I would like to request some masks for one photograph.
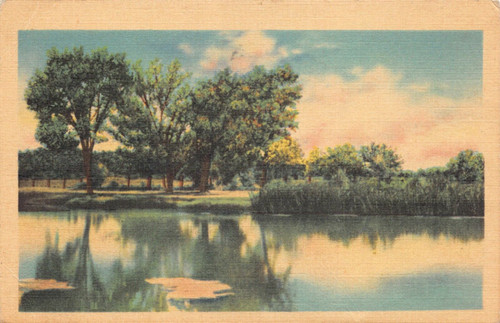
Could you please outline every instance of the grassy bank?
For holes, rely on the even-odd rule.
[[[387,183],[381,183],[372,179],[364,179],[359,181],[339,183],[324,181],[309,183],[304,182],[286,183],[279,181],[272,182],[265,186],[259,193],[252,196],[251,201],[253,210],[259,213],[310,214],[345,214],[368,215],[414,215],[437,216],[484,216],[484,192],[482,183],[462,184],[455,182],[427,183],[417,180],[412,180]]]
[[[173,195],[168,195],[158,192],[140,192],[136,191],[120,192],[98,192],[91,196],[86,195],[83,191],[75,191],[58,189],[24,188],[19,189],[19,211],[64,211],[74,209],[98,209],[107,210],[130,209],[177,209],[189,211],[208,212],[223,214],[231,214],[244,212],[250,210],[250,201],[247,192],[224,192],[216,191],[203,195],[192,192],[177,193]]]

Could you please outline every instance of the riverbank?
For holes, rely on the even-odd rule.
[[[48,188],[19,188],[19,211],[24,212],[49,211],[66,211],[74,209],[101,209],[106,210],[129,209],[176,209],[189,211],[210,212],[222,214],[231,213],[242,213],[250,210],[251,205],[248,191],[212,191],[208,193],[201,194],[194,191],[181,191],[167,196],[164,192],[154,191],[95,191],[95,195],[89,196],[83,191],[76,191],[64,189]]]

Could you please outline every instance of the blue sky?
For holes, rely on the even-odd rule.
[[[479,114],[482,92],[482,31],[476,31],[77,31],[29,31],[19,31],[19,86],[21,94],[29,78],[37,68],[43,68],[46,60],[46,51],[54,46],[60,49],[83,46],[86,51],[105,46],[112,52],[125,52],[131,62],[141,59],[144,63],[157,57],[166,64],[177,57],[186,71],[193,72],[193,79],[208,77],[221,68],[230,67],[234,72],[245,73],[257,64],[269,68],[288,63],[300,75],[299,79],[304,88],[304,95],[299,104],[299,131],[294,134],[307,152],[314,146],[325,147],[350,142],[356,145],[366,144],[372,141],[382,141],[398,147],[409,168],[415,168],[443,164],[460,149],[477,148],[475,136],[477,129],[466,121]],[[25,148],[36,146],[32,134],[37,123],[21,101],[21,122],[26,124]],[[444,146],[440,136],[451,138]],[[469,137],[460,136],[459,131],[467,133]],[[431,142],[440,142],[442,149],[435,145]]]
[[[451,97],[463,97],[480,90],[482,86],[482,32],[478,31],[264,31],[265,34],[275,39],[277,47],[296,52],[280,59],[278,63],[288,63],[300,74],[323,74],[336,73],[348,79],[353,77],[350,71],[355,67],[370,69],[380,64],[402,75],[401,83],[409,83],[431,81],[437,84],[430,90]],[[142,60],[146,62],[156,57],[167,63],[175,58],[179,59],[186,70],[191,71],[197,75],[203,74],[199,64],[207,48],[227,46],[230,41],[227,37],[241,35],[239,31],[221,33],[217,31],[47,31],[19,31],[19,70],[21,75],[31,75],[35,68],[42,68],[46,59],[46,51],[52,47],[62,49],[81,45],[87,50],[105,46],[112,52],[125,52],[131,61]],[[189,56],[181,49],[181,45],[187,45],[193,51]],[[446,82],[446,88],[437,86]]]

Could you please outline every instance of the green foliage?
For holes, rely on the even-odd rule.
[[[389,147],[384,144],[378,144],[372,143],[368,146],[361,146],[360,153],[362,159],[366,166],[367,172],[369,176],[373,176],[385,181],[389,181],[391,177],[397,174],[401,169],[402,161],[399,155]]]
[[[265,162],[270,165],[294,165],[302,163],[302,159],[303,153],[300,147],[296,141],[292,138],[284,138],[271,144],[268,149],[266,157]]]
[[[306,168],[304,173],[308,176],[321,176],[322,174],[321,164],[324,157],[324,153],[317,147],[314,147],[309,154],[308,158],[305,161]]]
[[[35,138],[47,148],[47,149],[55,151],[74,150],[79,144],[79,142],[76,138],[74,131],[70,131],[67,122],[59,117],[52,117],[47,119],[41,118],[35,133]]]
[[[71,51],[67,49],[60,53],[55,47],[47,52],[48,59],[43,70],[37,70],[29,81],[25,93],[28,109],[34,111],[40,122],[37,137],[48,147],[61,147],[70,144],[74,141],[73,137],[78,136],[82,150],[84,167],[86,172],[88,193],[92,193],[91,174],[92,153],[95,143],[103,141],[102,131],[106,128],[106,123],[112,110],[121,105],[132,81],[128,64],[125,60],[125,54],[111,54],[105,49],[98,49],[89,53],[84,53],[83,47],[78,47]]]
[[[36,112],[38,117],[42,122],[56,117],[57,125],[60,129],[63,120],[69,128],[75,131],[82,141],[95,142],[112,108],[122,102],[124,93],[131,80],[128,70],[128,65],[125,61],[125,54],[109,54],[106,49],[99,49],[87,54],[82,47],[59,52],[55,47],[47,52],[48,59],[45,68],[41,70],[37,70],[34,76],[29,81],[25,96],[29,109]]]
[[[438,182],[427,181],[417,178],[406,179],[394,177],[390,182],[379,183],[376,178],[366,178],[353,182],[341,176],[334,181],[321,181],[309,183],[300,182],[290,183],[285,183],[281,181],[273,181],[260,190],[259,194],[252,197],[252,207],[256,212],[265,213],[314,214],[346,214],[369,215],[421,215],[444,216],[484,216],[484,188],[482,183],[464,184],[446,180]]]
[[[244,75],[237,75],[232,73],[227,69],[218,73],[211,79],[200,82],[190,96],[193,110],[191,128],[197,136],[193,146],[196,150],[198,159],[205,159],[209,164],[213,160],[217,161],[219,170],[223,170],[225,181],[249,167],[256,161],[264,159],[269,145],[277,139],[289,135],[289,130],[296,127],[295,119],[297,112],[295,108],[295,103],[300,97],[301,87],[296,84],[298,77],[289,66],[286,66],[267,71],[264,67],[256,67],[250,72]],[[201,163],[200,167],[205,170],[204,178],[206,181],[206,167]]]
[[[82,156],[81,151],[76,149],[70,150],[54,151],[44,148],[37,148],[39,149],[32,150],[20,151],[18,154],[18,160],[19,170],[18,174],[19,178],[43,179],[64,178],[80,178],[83,176],[82,161]]]
[[[141,158],[137,155],[145,154],[144,163],[149,165],[140,173],[155,174],[160,173],[164,174],[167,168],[174,169],[176,173],[185,161],[185,150],[187,146],[185,138],[188,131],[187,123],[189,114],[187,96],[189,92],[189,87],[183,84],[190,74],[182,72],[180,63],[175,59],[166,67],[158,60],[151,61],[147,70],[143,70],[140,60],[133,66],[134,88],[134,95],[128,99],[127,103],[118,109],[119,113],[110,119],[116,128],[113,132],[114,137],[127,147],[134,149],[137,154],[136,158]]]
[[[363,174],[364,169],[364,165],[362,160],[355,148],[350,144],[348,143],[341,146],[340,145],[333,148],[328,147],[325,156],[319,160],[320,173],[325,179],[329,179],[340,171],[342,171],[347,176],[351,178],[355,178]]]
[[[251,169],[234,176],[232,179],[223,189],[226,190],[232,190],[230,191],[239,190],[255,190],[255,184],[256,182],[254,173],[253,169]]]
[[[470,150],[466,150],[460,152],[457,156],[452,158],[446,165],[448,173],[452,176],[458,181],[464,183],[472,183],[477,181],[484,182],[484,159],[482,153]]]

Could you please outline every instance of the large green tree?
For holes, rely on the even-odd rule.
[[[196,136],[193,142],[193,147],[195,155],[200,163],[199,173],[195,175],[195,182],[198,182],[200,192],[204,192],[208,190],[208,179],[213,158],[218,151],[229,143],[236,146],[241,144],[242,137],[238,135],[240,131],[238,127],[238,121],[244,113],[242,109],[234,104],[236,89],[238,85],[238,78],[227,69],[217,73],[213,78],[199,82],[191,94],[190,99],[192,105],[190,127],[195,132]]]
[[[239,127],[242,131],[242,137],[246,138],[249,158],[253,156],[261,166],[262,170],[261,181],[261,186],[265,185],[267,180],[268,154],[270,145],[282,138],[290,136],[290,131],[295,130],[298,124],[295,120],[297,115],[296,104],[301,97],[302,86],[297,82],[299,77],[288,64],[271,70],[267,70],[261,66],[257,66],[253,70],[242,77],[242,82],[238,90],[237,104],[242,105],[246,112],[240,123]]]
[[[187,97],[189,93],[189,87],[183,82],[189,77],[189,73],[182,72],[180,63],[176,60],[172,61],[168,66],[164,66],[159,60],[157,59],[150,62],[149,67],[144,71],[139,60],[133,67],[134,85],[134,97],[130,98],[127,105],[121,107],[117,116],[112,118],[112,122],[116,127],[114,133],[115,137],[126,146],[152,155],[161,169],[156,170],[167,176],[166,192],[173,193],[173,179],[182,166],[184,157],[184,149],[186,145],[188,113]]]
[[[217,73],[214,78],[199,83],[192,95],[193,119],[191,126],[196,134],[196,145],[201,166],[199,184],[200,191],[206,191],[212,160],[217,157],[221,161],[244,160],[243,165],[249,165],[253,162],[259,162],[263,167],[263,177],[265,182],[267,168],[266,161],[269,146],[274,142],[288,135],[297,125],[295,118],[297,114],[295,107],[296,102],[301,96],[301,86],[297,84],[298,76],[289,66],[279,67],[268,71],[259,65],[245,75],[232,74],[228,69]],[[236,172],[242,170],[237,167],[231,167]]]
[[[83,46],[72,50],[65,49],[61,52],[55,48],[51,49],[47,53],[48,58],[44,69],[36,71],[29,81],[25,96],[29,109],[36,112],[37,118],[43,123],[49,120],[57,120],[58,126],[66,124],[68,134],[74,133],[78,138],[82,150],[83,166],[86,179],[86,189],[88,194],[93,194],[92,179],[92,156],[95,144],[104,139],[101,132],[105,129],[108,118],[114,109],[122,103],[132,80],[129,71],[129,66],[125,59],[125,54],[111,54],[105,49],[98,49],[88,53],[84,53]]]

